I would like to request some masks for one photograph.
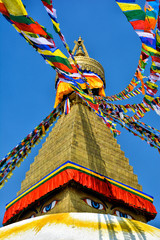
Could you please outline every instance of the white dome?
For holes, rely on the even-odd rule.
[[[136,240],[138,239],[153,240],[160,239],[160,230],[151,226],[137,221],[106,214],[86,213],[63,213],[61,214],[56,214],[46,215],[39,217],[29,219],[25,220],[0,228],[0,239],[3,240],[101,240],[105,239],[106,240],[115,239],[119,240],[124,239],[132,239]]]

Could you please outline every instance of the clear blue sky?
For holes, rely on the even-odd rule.
[[[53,109],[55,94],[54,84],[55,74],[54,70],[48,65],[44,61],[38,53],[30,46],[2,16],[0,16],[0,106],[0,158],[2,158],[14,147],[46,117]],[[61,28],[71,49],[74,47],[74,41],[81,35],[84,40],[85,45],[90,56],[100,62],[104,66],[106,81],[106,95],[114,94],[124,89],[130,81],[135,71],[137,66],[141,48],[141,44],[139,39],[114,0],[103,0],[99,1],[93,0],[70,1],[62,0],[54,0],[54,2]],[[117,140],[129,161],[134,168],[134,173],[138,175],[139,182],[143,187],[143,191],[148,194],[154,196],[154,201],[158,214],[155,220],[149,223],[154,226],[160,227],[160,188],[159,184],[160,168],[160,156],[157,150],[151,147],[145,142],[118,126],[122,133]],[[25,172],[29,170],[30,165],[42,145],[40,144],[34,148],[28,158],[22,163],[21,167],[16,169],[11,179],[5,185],[0,194],[0,222],[2,222],[5,209],[5,204],[15,197],[17,192],[20,188],[21,182],[25,177]],[[24,0],[28,14],[49,30],[53,35],[57,46],[64,52],[66,52],[60,40],[53,30],[52,25],[48,16],[44,9],[40,0],[36,0],[32,1]],[[143,118],[144,122],[156,128],[160,129],[160,118],[156,113],[152,111]],[[142,97],[128,101],[126,103],[141,102]],[[136,1],[143,6],[145,0]]]

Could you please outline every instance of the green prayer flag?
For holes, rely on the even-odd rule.
[[[141,10],[131,10],[133,11],[129,11],[123,12],[127,18],[129,20],[127,21],[136,20],[145,20],[145,12]]]
[[[20,23],[29,24],[27,25],[31,24],[36,23],[28,17],[26,16],[14,16],[10,14],[11,21],[12,20],[16,22]]]

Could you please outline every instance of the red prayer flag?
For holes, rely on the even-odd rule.
[[[38,23],[34,23],[29,25],[22,23],[17,23],[19,22],[12,21],[15,25],[16,26],[20,29],[20,30],[29,32],[42,35],[44,36],[48,35],[47,34]]]
[[[0,12],[5,15],[8,16],[9,16],[9,14],[4,4],[2,3],[0,3]]]

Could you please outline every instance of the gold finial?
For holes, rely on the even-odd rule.
[[[81,35],[78,40],[79,41],[74,41],[75,45],[74,50],[73,48],[72,54],[76,56],[82,56],[89,57],[88,53],[83,42],[85,41],[83,39],[82,41]]]

